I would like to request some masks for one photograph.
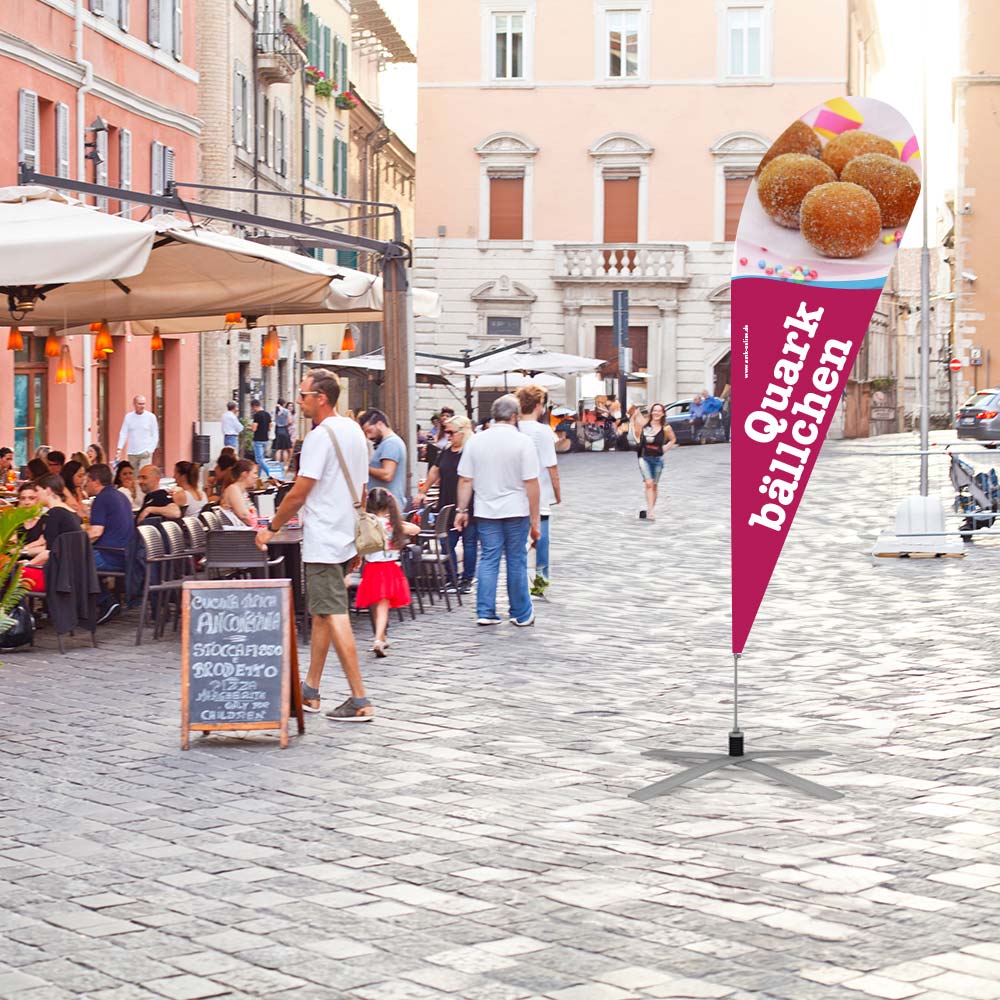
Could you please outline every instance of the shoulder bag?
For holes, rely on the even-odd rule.
[[[358,555],[363,556],[385,550],[386,542],[384,530],[381,523],[376,516],[362,509],[360,498],[351,479],[341,450],[335,434],[330,426],[324,422],[323,426],[330,438],[351,496],[357,517],[354,540]]]

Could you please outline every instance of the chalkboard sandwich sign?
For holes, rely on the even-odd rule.
[[[279,730],[281,748],[288,746],[288,722],[291,711],[296,715],[300,735],[304,731],[290,580],[185,581],[182,594],[182,749],[188,749],[191,731]]]

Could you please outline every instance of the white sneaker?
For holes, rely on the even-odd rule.
[[[527,621],[520,621],[513,617],[509,619],[511,623],[518,627],[531,627],[535,622],[535,614],[533,610]]]
[[[496,617],[492,618],[479,618],[476,623],[481,626],[487,626],[500,624],[502,623],[502,619]]]

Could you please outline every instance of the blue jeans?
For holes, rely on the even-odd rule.
[[[452,583],[470,583],[475,577],[478,554],[478,533],[476,525],[476,519],[472,518],[462,532],[455,529],[449,529],[449,536],[451,548],[451,562],[450,571]],[[459,574],[456,551],[457,543],[461,539],[463,547],[462,568]]]
[[[550,578],[549,554],[550,540],[550,517],[543,515],[540,520],[541,536],[535,543],[536,559],[536,575],[540,575],[547,582]]]
[[[239,435],[236,434],[228,435],[224,435],[224,447],[230,447],[237,448]]]
[[[266,452],[267,442],[254,440],[253,445],[254,455],[256,464],[263,470],[266,457]]]
[[[638,459],[639,465],[640,473],[644,481],[651,481],[657,485],[663,472],[663,457],[643,457]]]
[[[120,572],[125,569],[124,560],[124,554],[120,552],[103,550],[98,547],[93,547],[94,561],[98,576],[103,572]],[[98,606],[101,612],[105,611],[112,601],[112,593],[102,588],[98,598]]]
[[[496,596],[501,556],[506,558],[507,589],[510,615],[519,621],[527,621],[533,612],[527,577],[527,545],[529,536],[530,520],[525,516],[497,519],[475,518],[482,550],[479,562],[479,579],[477,591],[477,617],[482,618],[496,618]]]

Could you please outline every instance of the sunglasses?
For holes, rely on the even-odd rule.
[[[308,396],[319,394],[319,391],[298,391],[298,397],[303,399]]]

